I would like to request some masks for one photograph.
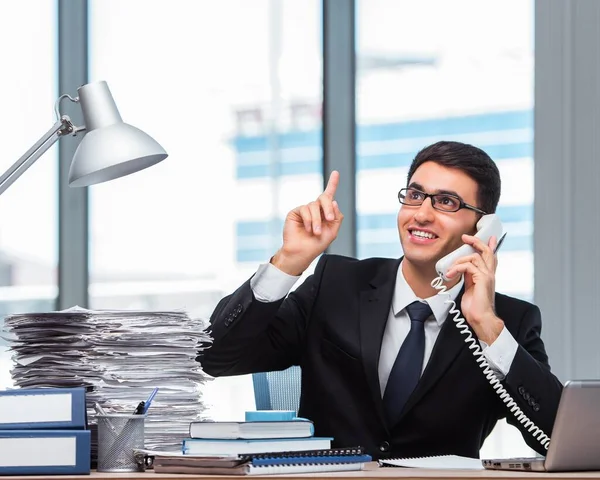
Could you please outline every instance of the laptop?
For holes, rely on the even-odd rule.
[[[485,469],[553,472],[558,471],[569,471],[600,470],[600,380],[567,381],[563,389],[551,437],[551,441],[546,457],[495,459],[483,459],[482,463]]]

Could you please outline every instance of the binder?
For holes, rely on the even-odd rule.
[[[0,430],[18,429],[86,429],[86,413],[85,388],[81,387],[74,388],[43,388],[19,389],[0,391]]]
[[[0,432],[0,475],[42,475],[65,474],[90,474],[91,439],[90,430],[5,430]]]

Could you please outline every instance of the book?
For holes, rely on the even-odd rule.
[[[6,430],[11,429],[86,429],[86,403],[85,390],[82,386],[75,388],[25,388],[0,391],[0,429]]]
[[[260,453],[283,451],[303,451],[310,450],[327,449],[331,448],[331,442],[334,438],[326,437],[310,437],[306,438],[289,438],[267,439],[238,439],[234,440],[226,439],[209,439],[187,438],[183,440],[182,447],[182,452],[185,454],[213,455],[217,454],[234,455]]]
[[[6,430],[0,431],[0,475],[40,475],[69,474],[90,474],[91,435],[89,430],[30,430]]]
[[[453,455],[441,455],[439,456],[420,457],[408,458],[399,458],[379,460],[379,466],[386,467],[428,468],[431,469],[484,469],[483,465],[480,459]]]
[[[314,433],[314,423],[306,419],[298,419],[290,421],[262,421],[240,422],[190,422],[189,438],[219,439],[257,439],[292,438],[311,437]]]
[[[292,410],[258,410],[254,411],[245,411],[245,422],[270,421],[291,421],[296,419],[296,412]]]

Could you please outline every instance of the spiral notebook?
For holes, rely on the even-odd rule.
[[[214,457],[183,455],[154,456],[153,466],[156,473],[175,473],[241,475],[259,475],[297,473],[348,471],[355,471],[364,469],[364,464],[373,460],[370,456],[365,454],[361,447],[340,449],[329,449],[294,452],[277,452],[240,456]]]

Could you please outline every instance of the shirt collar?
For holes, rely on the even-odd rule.
[[[434,295],[428,298],[424,299],[417,297],[407,282],[402,272],[402,261],[398,268],[395,287],[392,302],[392,310],[395,317],[409,305],[415,301],[424,301],[430,306],[437,323],[441,326],[445,320],[451,307],[446,301],[447,297],[444,295]],[[457,297],[464,284],[464,278],[463,278],[453,287],[446,292],[452,300],[456,300]]]

